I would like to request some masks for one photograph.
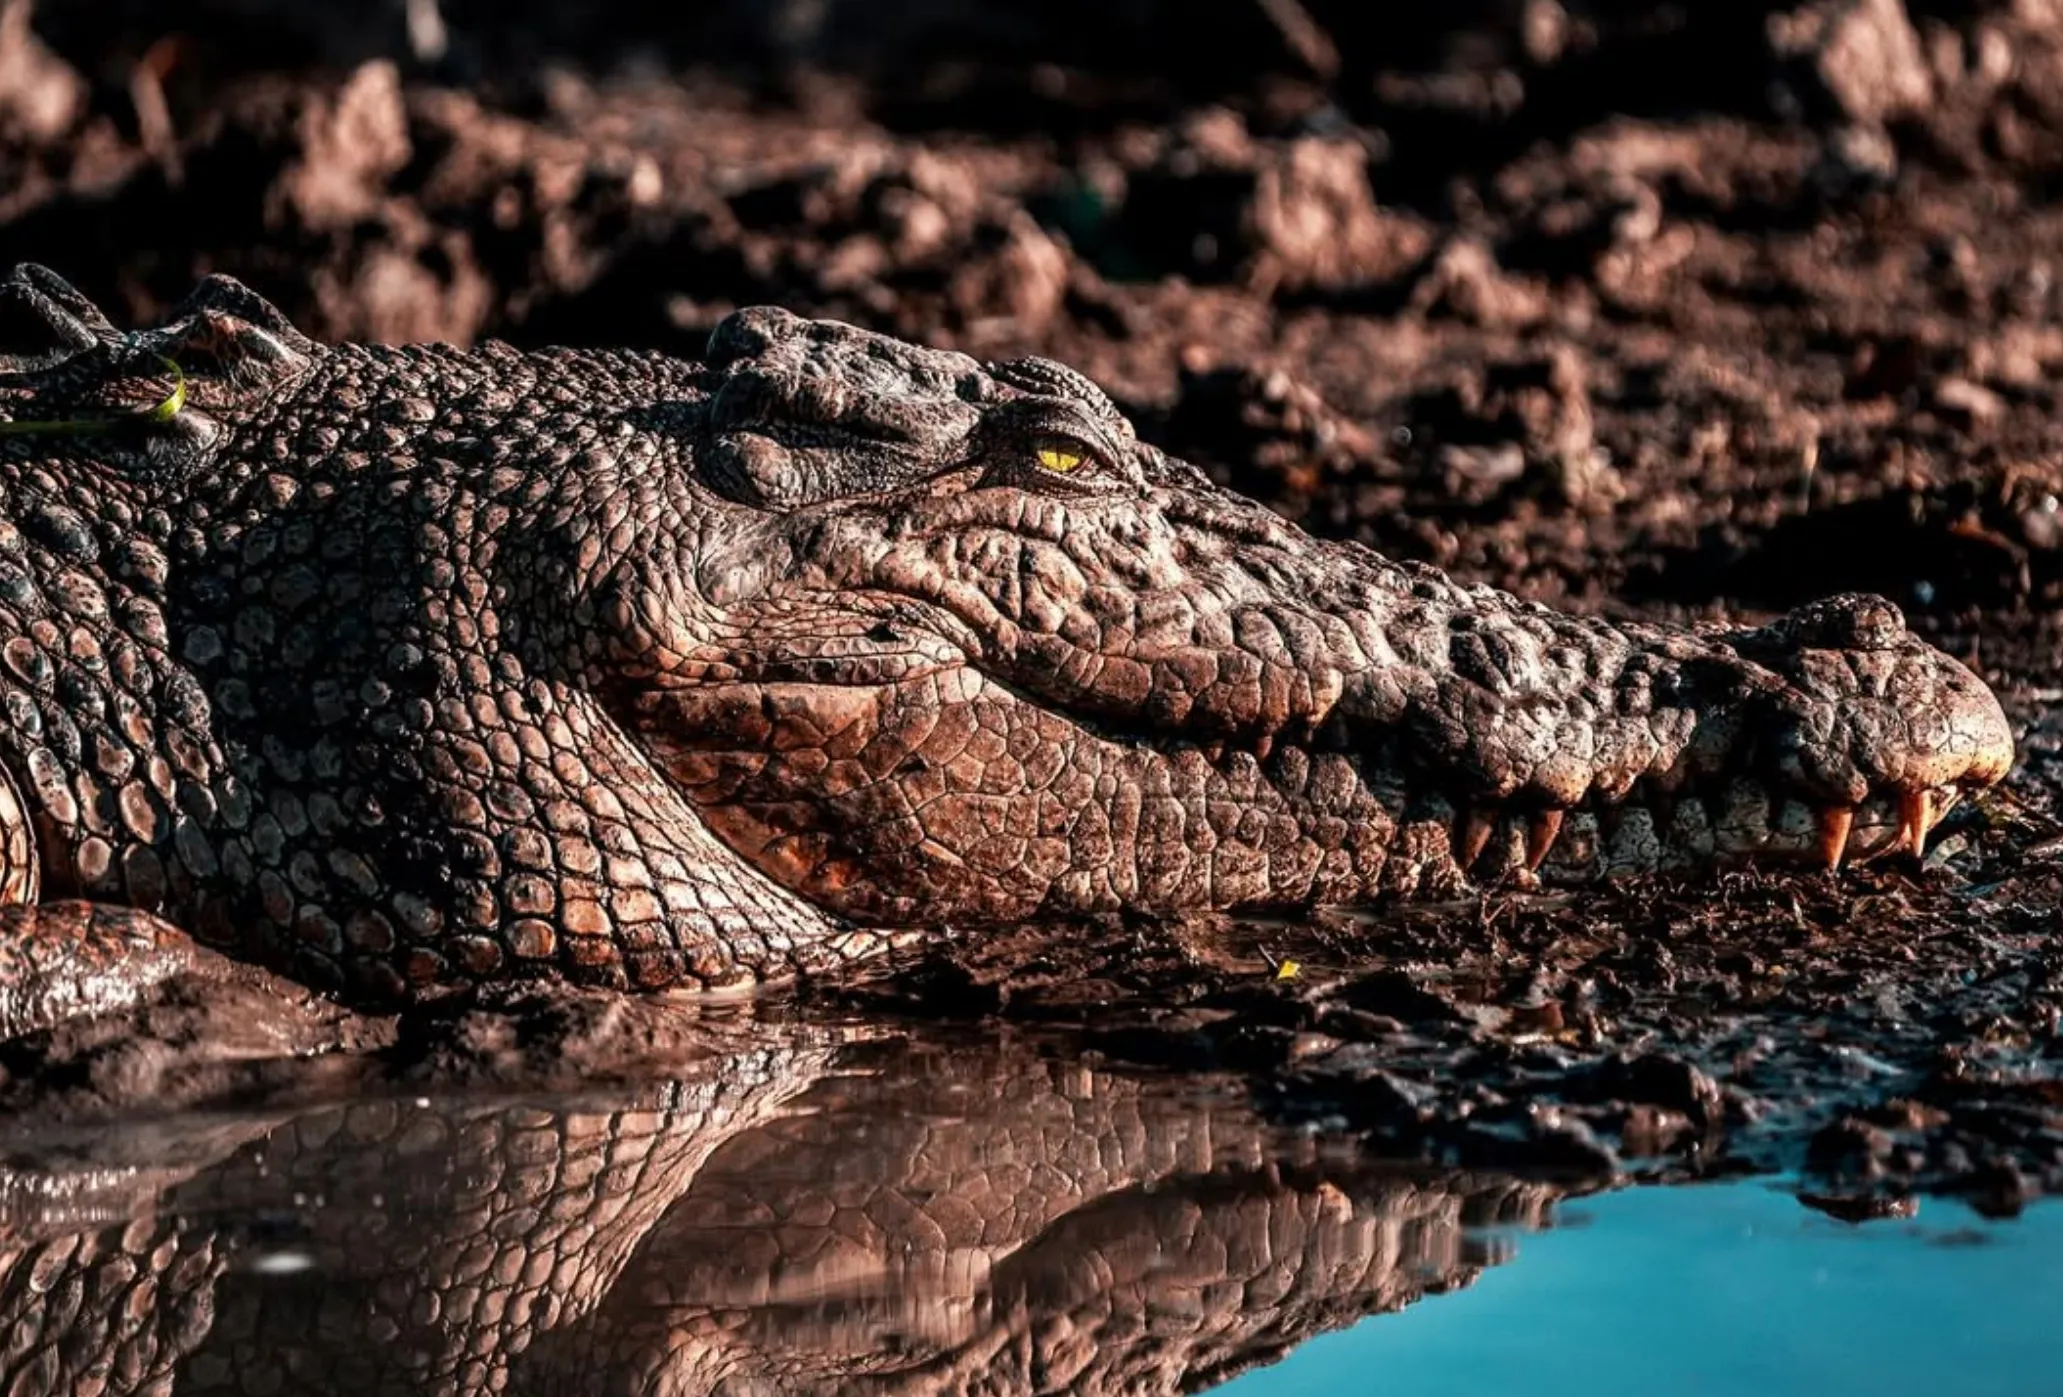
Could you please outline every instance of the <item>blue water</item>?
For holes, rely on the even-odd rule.
[[[1748,1397],[1858,1393],[1876,1397],[2031,1397],[2063,1393],[2063,1204],[2038,1205],[2018,1221],[1991,1223],[1955,1204],[1923,1200],[1916,1218],[1849,1226],[1807,1209],[1779,1187],[1750,1183],[1626,1191],[1567,1205],[1553,1230],[1516,1237],[1516,1257],[1485,1272],[1470,1290],[1435,1297],[1306,1343],[1274,1367],[1252,1372],[1217,1390],[1221,1397],[1332,1393],[1419,1397],[1510,1391],[1533,1397],[1661,1392]]]

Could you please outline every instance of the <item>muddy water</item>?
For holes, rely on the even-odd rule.
[[[1934,1370],[1879,1357],[1890,1391],[1975,1390],[1921,1375],[2009,1361],[2063,1373],[2063,1341],[2041,1314],[2063,1287],[2058,1215],[2038,1208],[2014,1230],[1907,1220],[1849,1229],[1758,1183],[1565,1199],[1553,1182],[1377,1159],[1323,1133],[1269,1124],[1233,1078],[1113,1072],[1007,1034],[929,1039],[757,1026],[663,1083],[571,1096],[398,1095],[260,1114],[190,1113],[114,1127],[8,1126],[0,1183],[0,1392],[519,1393],[1113,1392],[1470,1391],[1553,1374],[1567,1388],[1601,1363],[1634,1377],[1670,1350],[1713,1391],[1823,1391],[1876,1342],[1933,1356]]]

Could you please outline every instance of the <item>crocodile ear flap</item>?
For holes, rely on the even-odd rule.
[[[91,301],[56,273],[35,263],[19,264],[0,286],[0,373],[19,373],[44,368],[118,337],[119,332]]]

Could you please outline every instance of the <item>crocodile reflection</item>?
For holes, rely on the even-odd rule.
[[[1306,1337],[1468,1282],[1499,1255],[1477,1224],[1538,1224],[1555,1196],[1547,1187],[1491,1176],[1374,1165],[1267,1128],[1234,1091],[1108,1073],[998,1041],[939,1047],[764,1040],[662,1089],[578,1102],[376,1101],[263,1120],[180,1123],[165,1140],[111,1139],[60,1167],[16,1164],[0,1193],[0,1392],[689,1394],[1195,1391],[1279,1356]]]

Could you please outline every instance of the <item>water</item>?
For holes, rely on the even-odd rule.
[[[1916,1219],[1851,1226],[1808,1210],[1782,1189],[1753,1181],[1712,1186],[1636,1190],[1571,1204],[1555,1229],[1518,1239],[1513,1258],[1464,1291],[1313,1340],[1281,1362],[1220,1387],[1220,1397],[1323,1393],[1426,1397],[1522,1389],[1531,1397],[1661,1390],[1714,1397],[1862,1393],[1875,1397],[2029,1397],[2063,1390],[2063,1204],[2043,1204],[2014,1222],[1989,1222],[1952,1203],[1923,1201]]]
[[[1760,1182],[1567,1199],[1540,1182],[1365,1158],[1341,1141],[1271,1127],[1233,1079],[1129,1075],[1018,1038],[868,1041],[754,1027],[679,1080],[567,1099],[407,1096],[67,1132],[15,1121],[0,1136],[0,1392],[683,1394],[1030,1392],[1477,1392],[1520,1383],[1534,1393],[1619,1386],[1709,1392],[2031,1393],[2057,1390],[2063,1346],[2051,1316],[2063,1287],[2063,1209],[1998,1226],[1928,1203],[1917,1220],[1847,1228]]]

